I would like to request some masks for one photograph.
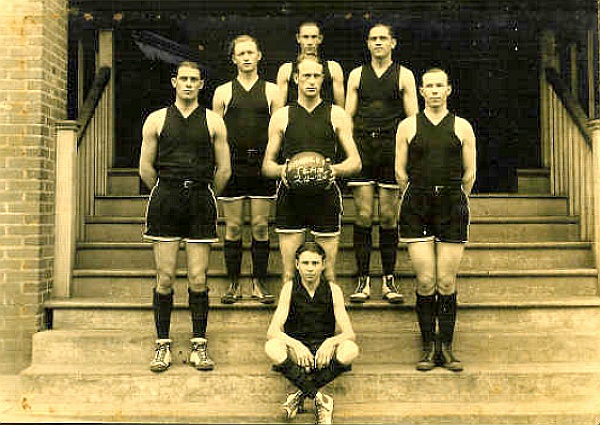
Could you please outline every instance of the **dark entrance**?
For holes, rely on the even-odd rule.
[[[227,53],[229,41],[238,34],[249,33],[257,37],[263,49],[262,75],[274,82],[278,66],[296,55],[295,31],[298,23],[306,19],[316,19],[322,24],[325,40],[322,49],[325,57],[340,61],[346,75],[367,58],[363,34],[371,23],[384,21],[394,26],[400,43],[394,57],[413,70],[418,80],[426,68],[439,65],[449,71],[454,87],[450,108],[473,123],[478,139],[478,176],[475,190],[480,192],[513,191],[517,189],[516,168],[539,168],[538,103],[538,33],[541,27],[539,9],[530,9],[513,2],[414,2],[279,2],[270,1],[242,3],[226,2],[206,7],[206,2],[180,4],[175,1],[152,2],[146,9],[138,2],[123,1],[108,10],[88,10],[95,18],[91,21],[82,20],[87,2],[82,2],[73,20],[81,33],[92,26],[111,25],[115,30],[117,113],[116,167],[136,167],[139,156],[142,122],[149,112],[167,104],[172,94],[169,81],[171,65],[142,51],[139,46],[139,34],[154,35],[172,42],[180,52],[188,52],[208,69],[208,86],[203,99],[209,105],[215,87],[234,76],[234,70]]]

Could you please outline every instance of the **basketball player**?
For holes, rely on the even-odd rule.
[[[213,98],[213,110],[223,118],[227,127],[233,174],[220,198],[225,219],[224,255],[230,286],[221,299],[223,303],[232,304],[241,299],[241,288],[239,283],[242,255],[242,232],[244,199],[248,199],[250,203],[252,243],[251,248],[253,268],[252,281],[252,297],[265,304],[274,303],[274,297],[267,291],[266,282],[270,248],[268,222],[271,206],[275,193],[274,181],[261,176],[261,165],[268,138],[268,127],[271,114],[280,106],[281,98],[276,85],[258,77],[258,64],[262,57],[257,40],[249,35],[240,35],[233,40],[231,46],[231,58],[237,69],[237,78],[218,87]]]
[[[332,61],[325,61],[320,56],[319,48],[323,41],[323,37],[321,29],[318,23],[313,21],[307,21],[300,24],[296,36],[296,40],[299,47],[299,57],[305,55],[312,55],[318,57],[320,61],[324,64],[324,73],[321,94],[322,99],[328,103],[332,103],[341,107],[344,107],[344,80],[343,71],[339,63]],[[278,71],[277,78],[277,84],[282,95],[285,104],[295,103],[298,98],[298,88],[294,76],[297,72],[297,61],[293,62],[287,62],[281,65]]]
[[[354,135],[363,163],[363,168],[361,174],[349,180],[348,186],[353,188],[353,194],[356,210],[353,241],[357,265],[358,282],[355,291],[350,297],[351,302],[364,302],[370,297],[371,287],[369,272],[372,243],[372,232],[375,192],[379,192],[379,242],[383,272],[382,283],[382,298],[391,303],[403,303],[403,297],[396,284],[394,273],[398,243],[397,224],[399,191],[394,175],[394,139],[397,126],[402,119],[417,113],[418,109],[415,80],[411,70],[393,61],[392,52],[397,43],[390,26],[376,23],[368,32],[367,44],[371,57],[370,63],[354,69],[349,76],[346,104],[346,111],[354,119]]]
[[[173,302],[173,286],[176,280],[177,258],[181,240],[186,242],[189,287],[188,291],[193,330],[191,342],[190,363],[199,370],[212,370],[215,364],[208,356],[206,334],[209,304],[206,274],[208,266],[211,243],[217,241],[216,223],[217,207],[215,195],[223,190],[231,174],[229,150],[225,125],[221,117],[209,110],[198,106],[198,95],[204,84],[198,64],[190,62],[183,62],[178,65],[176,76],[170,79],[176,96],[174,104],[151,113],[144,122],[139,172],[144,183],[152,189],[147,210],[144,238],[153,242],[154,259],[157,271],[156,286],[153,292],[153,307],[156,330],[158,337],[155,356],[149,368],[154,372],[166,371],[171,363],[170,321]]]
[[[331,159],[335,158],[338,145],[345,152],[345,161],[332,165],[332,180],[336,177],[344,177],[360,171],[361,161],[352,136],[350,119],[341,107],[324,102],[319,95],[323,79],[323,66],[315,56],[304,56],[298,63],[298,73],[294,77],[298,87],[298,102],[277,110],[271,119],[269,127],[269,138],[262,169],[267,177],[278,178],[286,173],[287,164],[278,162],[279,155],[287,161],[300,152],[315,152]],[[327,189],[312,190],[308,189],[289,189],[281,179],[278,183],[276,205],[276,230],[278,234],[283,266],[283,282],[289,281],[295,275],[295,252],[305,240],[305,230],[310,230],[319,244],[325,249],[327,256],[325,267],[328,280],[334,280],[334,270],[341,224],[342,201],[340,189],[335,182]]]
[[[429,69],[423,76],[420,93],[425,101],[425,110],[415,116],[407,118],[399,125],[396,138],[396,178],[403,193],[399,224],[401,240],[408,243],[408,250],[417,278],[417,293],[416,310],[421,331],[424,355],[417,365],[417,369],[423,371],[431,370],[438,363],[449,370],[459,372],[464,368],[451,350],[456,319],[457,298],[456,277],[468,236],[469,216],[468,197],[474,185],[476,174],[476,141],[472,127],[467,121],[449,112],[447,108],[447,99],[452,90],[447,73],[439,68]],[[439,340],[435,330],[439,325]]]
[[[343,294],[339,286],[328,280],[323,273],[326,254],[322,247],[315,243],[305,243],[299,247],[295,254],[295,263],[296,271],[293,278],[285,283],[281,291],[279,302],[268,331],[268,340],[265,346],[265,351],[274,365],[274,370],[279,371],[297,387],[298,391],[289,395],[283,406],[286,420],[294,419],[305,398],[314,398],[316,423],[332,423],[333,405],[333,398],[318,391],[342,373],[351,369],[351,363],[359,355],[359,349],[354,340],[354,334],[350,320],[345,308]]]

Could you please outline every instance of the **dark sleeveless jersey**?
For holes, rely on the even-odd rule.
[[[411,185],[417,188],[437,186],[447,186],[458,188],[462,185],[463,168],[462,155],[462,143],[456,135],[454,130],[455,122],[455,115],[448,113],[437,126],[431,123],[424,113],[420,112],[416,117],[416,135],[409,144],[408,151],[408,164],[407,169]]]
[[[158,151],[155,164],[159,177],[170,178],[190,179],[209,182],[213,179],[215,163],[212,143],[208,129],[205,108],[198,107],[185,119],[175,105],[171,105],[167,110],[164,124],[158,139]]]
[[[332,105],[322,101],[312,112],[308,112],[304,107],[294,104],[288,106],[288,122],[287,127],[284,133],[282,144],[282,154],[284,158],[288,159],[300,152],[306,152],[308,151],[317,152],[328,158],[335,158],[337,147],[337,140],[331,120],[331,115]]]
[[[302,284],[297,273],[293,281],[289,310],[287,319],[284,325],[284,332],[288,335],[308,345],[317,344],[321,343],[326,339],[335,335],[335,327],[336,323],[335,318],[332,293],[330,284],[321,275],[321,281],[317,288],[313,298],[311,298],[306,289]]]
[[[322,60],[324,77],[320,93],[322,100],[328,103],[333,103],[334,99],[333,92],[333,79],[327,61]],[[288,81],[287,100],[286,104],[295,104],[298,100],[298,86],[294,80],[294,76],[297,71],[297,62],[292,62],[292,70]]]
[[[251,149],[256,149],[262,154],[265,150],[268,139],[268,129],[270,117],[269,105],[266,94],[266,82],[259,78],[249,91],[246,91],[236,78],[232,82],[232,96],[226,112],[224,116],[224,120],[227,128],[228,140],[233,156],[239,151],[240,153]]]
[[[362,67],[361,76],[358,88],[358,101],[357,110],[354,120],[354,126],[357,131],[371,132],[376,131],[380,133],[391,132],[395,132],[398,123],[406,117],[403,100],[403,94],[399,87],[399,78],[401,70],[400,64],[392,63],[379,79],[370,63]]]

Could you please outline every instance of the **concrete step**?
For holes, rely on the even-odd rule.
[[[517,169],[518,183],[518,192],[521,194],[549,194],[551,186],[550,183],[550,169]]]
[[[539,216],[563,216],[567,214],[567,198],[536,194],[532,195],[500,194],[475,194],[470,199],[470,207],[472,216],[526,216],[530,215]],[[141,217],[145,216],[148,195],[139,195],[137,196],[100,196],[96,198],[96,216],[118,216]],[[351,196],[347,195],[343,199],[344,213],[345,217],[353,217],[355,213],[354,203]]]
[[[379,424],[401,424],[428,425],[436,424],[459,425],[534,424],[557,425],[596,425],[600,420],[600,415],[596,406],[600,405],[600,400],[556,403],[552,402],[444,403],[426,402],[422,403],[360,402],[345,402],[335,398],[334,423]],[[206,424],[230,424],[281,423],[281,403],[285,400],[282,394],[280,403],[262,403],[256,402],[246,405],[235,403],[230,405],[198,403],[181,403],[173,404],[163,403],[148,409],[136,402],[122,402],[115,406],[95,403],[74,405],[65,401],[52,403],[37,403],[34,410],[23,411],[20,405],[2,415],[8,423],[79,423],[83,422],[160,424],[167,423]],[[298,415],[292,423],[305,424],[314,424],[314,408],[308,400],[305,404],[306,413]]]
[[[355,367],[352,372],[339,377],[328,389],[340,403],[426,403],[435,400],[440,403],[555,402],[594,402],[600,395],[600,366],[596,363],[572,363],[502,364],[470,364],[459,374],[440,369],[425,373],[416,371],[413,365],[388,365],[366,364]],[[174,365],[169,371],[158,376],[149,372],[147,363],[136,365],[63,365],[33,365],[22,373],[23,391],[32,406],[68,401],[74,405],[103,404],[114,408],[124,403],[137,403],[145,409],[157,402],[157,397],[169,401],[170,405],[181,403],[198,403],[224,405],[248,405],[259,400],[264,403],[280,403],[290,387],[281,376],[266,366],[250,364],[217,366],[214,371],[207,373],[199,372],[186,365]]]
[[[462,271],[458,277],[459,299],[463,302],[488,301],[515,299],[533,299],[556,298],[579,296],[592,296],[597,294],[597,271],[593,269],[578,269],[564,270],[548,269],[550,270],[492,271]],[[155,271],[151,269],[109,270],[75,270],[72,289],[73,296],[80,298],[102,298],[110,300],[149,302],[151,298],[151,291],[155,284]],[[413,302],[416,283],[412,272],[399,273],[397,281],[403,294],[408,302]],[[225,273],[209,271],[208,277],[211,293],[217,295],[222,294],[229,287],[229,281]],[[347,299],[356,286],[356,278],[351,274],[341,272],[337,274],[336,281],[341,287]],[[183,269],[178,271],[175,292],[179,294],[185,294],[187,290],[187,273]],[[243,297],[251,297],[251,276],[246,271],[240,279]],[[381,274],[372,274],[372,298],[379,299],[381,292]],[[281,286],[281,277],[273,274],[268,280],[267,285],[273,294],[277,294]]]
[[[137,169],[123,168],[113,168],[108,171],[108,193],[111,195],[123,195],[127,196],[132,195],[139,195],[142,193],[148,193],[139,176]]]
[[[577,333],[596,332],[600,327],[600,297],[573,297],[556,300],[551,299],[539,300],[497,300],[493,302],[459,303],[457,332],[476,332],[505,333],[509,332],[548,333],[563,331]],[[114,301],[108,302],[104,299],[71,299],[53,299],[44,303],[44,308],[51,311],[54,330],[119,330],[143,332],[149,335],[154,335],[154,325],[150,302],[128,302]],[[417,328],[414,304],[391,305],[378,299],[364,304],[347,304],[348,311],[358,332],[416,332]],[[233,305],[223,305],[213,298],[210,303],[209,324],[208,331],[213,332],[219,329],[232,328],[239,332],[261,329],[266,331],[276,306],[266,306],[253,302],[240,302]],[[190,332],[190,318],[185,294],[175,294],[175,309],[172,316],[172,332]]]
[[[579,230],[578,221],[575,217],[557,216],[535,216],[495,217],[481,216],[472,218],[470,229],[469,240],[473,242],[531,242],[554,241],[579,241]],[[88,217],[85,229],[85,240],[91,242],[141,242],[144,223],[144,217],[115,217],[97,216],[95,217]],[[341,238],[341,243],[353,243],[353,218],[343,217],[343,222]],[[251,241],[250,220],[246,217],[242,238],[247,241]],[[222,217],[219,221],[218,231],[220,240],[224,240],[224,221]],[[270,237],[273,241],[277,240],[274,223],[270,227]],[[378,224],[373,231],[374,244],[379,242]]]
[[[454,350],[458,358],[466,364],[479,363],[499,363],[582,362],[600,362],[600,352],[597,348],[596,333],[581,333],[563,332],[559,331],[551,333],[507,332],[497,333],[475,332],[457,332],[454,343]],[[94,330],[52,330],[33,334],[32,364],[38,365],[63,363],[88,365],[101,364],[148,364],[154,354],[155,342],[152,334],[142,334],[138,332]],[[362,352],[354,365],[379,364],[415,364],[420,357],[421,351],[420,333],[416,329],[411,332],[388,332],[376,333],[360,332],[361,324],[355,323],[358,344]],[[264,344],[266,340],[266,330],[260,326],[241,332],[214,324],[209,335],[209,352],[214,361],[219,365],[251,363],[262,366],[268,366],[268,360],[264,352]],[[186,364],[189,350],[189,332],[171,332],[173,364]]]
[[[550,242],[528,243],[473,243],[467,244],[461,266],[461,270],[480,270],[484,268],[491,270],[508,269],[549,269],[592,268],[594,263],[590,242]],[[76,268],[85,269],[154,268],[154,262],[151,243],[86,242],[78,244],[76,259]],[[350,244],[341,244],[336,261],[336,269],[354,271],[355,267],[354,250]],[[214,271],[224,270],[222,243],[215,243],[211,252],[209,268]],[[397,267],[398,271],[410,271],[411,267],[405,244],[399,244]],[[281,256],[277,254],[277,244],[272,244],[272,253],[269,266],[271,273],[279,273],[281,269]],[[242,270],[250,270],[249,244],[246,244],[242,264]],[[380,261],[380,254],[377,249],[372,252],[372,263],[376,271]],[[181,249],[178,261],[180,265],[185,264],[185,251]]]

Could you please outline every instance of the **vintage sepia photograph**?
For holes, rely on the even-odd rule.
[[[600,425],[600,3],[596,0],[329,0],[134,0],[0,0],[0,423],[225,424],[282,423],[310,424],[505,425]]]

